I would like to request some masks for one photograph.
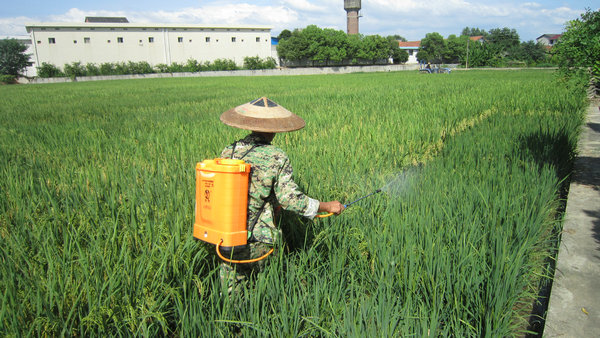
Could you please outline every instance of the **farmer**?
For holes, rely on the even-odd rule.
[[[260,257],[269,251],[281,238],[281,230],[276,227],[274,220],[274,207],[279,206],[286,210],[294,212],[310,219],[314,218],[318,212],[326,212],[338,215],[345,209],[339,201],[321,202],[304,194],[292,179],[293,170],[289,159],[283,151],[270,143],[277,133],[299,130],[305,126],[305,120],[265,97],[253,101],[228,110],[221,115],[220,120],[230,126],[252,131],[250,134],[228,146],[222,151],[221,158],[241,159],[252,165],[249,185],[247,226],[249,234],[248,245],[243,249],[233,252],[233,260],[246,260]],[[227,283],[230,293],[233,288],[237,289],[241,283],[246,281],[250,274],[260,272],[264,267],[264,259],[255,263],[246,263],[234,264],[225,262],[221,264],[220,276],[222,281]]]

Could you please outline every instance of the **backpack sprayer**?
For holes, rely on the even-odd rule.
[[[200,240],[216,245],[216,252],[222,260],[232,263],[251,263],[264,259],[274,251],[273,248],[263,256],[249,260],[237,260],[229,259],[223,256],[220,249],[222,248],[228,251],[241,250],[247,243],[249,235],[247,223],[248,188],[251,165],[243,160],[217,158],[212,160],[206,160],[196,164],[196,184],[195,221],[193,227],[193,237]],[[346,208],[359,201],[382,191],[380,188],[375,191],[343,206]],[[334,213],[329,213],[315,216],[321,218],[330,217]]]
[[[272,253],[273,249],[263,256],[255,259],[239,261],[225,258],[221,252],[221,248],[231,252],[242,249],[247,243],[249,233],[247,229],[248,188],[251,165],[242,160],[217,158],[213,160],[206,160],[196,165],[196,186],[195,219],[193,230],[193,237],[200,240],[216,245],[216,251],[219,257],[225,261],[232,263],[252,263],[263,259]]]

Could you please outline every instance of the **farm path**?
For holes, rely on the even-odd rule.
[[[544,331],[544,337],[597,337],[600,332],[600,100],[591,101],[587,111],[587,119],[581,134],[578,147],[579,153],[575,161],[575,171],[570,187],[563,230]]]

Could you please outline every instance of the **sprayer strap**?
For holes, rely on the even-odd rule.
[[[250,234],[250,238],[254,237],[253,236],[252,232],[260,217],[263,211],[268,199],[271,195],[272,193],[272,189],[271,192],[264,201],[256,216],[250,225],[249,225],[247,230]],[[249,150],[244,153],[244,155],[239,159],[242,159],[258,146],[261,146],[265,144],[263,144],[257,143],[259,144],[253,144]],[[237,144],[236,140],[233,145],[232,150],[231,159],[234,159],[234,155]]]
[[[254,144],[249,150],[244,153],[245,154],[238,159],[242,159],[255,148],[258,146],[260,146],[263,144]],[[231,159],[234,159],[234,155],[237,144],[237,141],[235,141],[233,145],[232,150]]]
[[[253,235],[252,232],[255,226],[260,218],[261,215],[267,202],[269,199],[273,194],[273,189],[271,189],[271,191],[269,195],[264,200],[262,205],[253,221],[248,228],[247,231],[251,233],[252,234],[251,237],[251,239]]]
[[[252,222],[248,227],[247,231],[250,233],[250,238],[253,238],[253,230],[258,221],[259,220],[262,213],[267,202],[266,200],[265,200],[262,205],[257,214]]]

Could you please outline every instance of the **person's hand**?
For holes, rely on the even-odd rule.
[[[344,205],[338,201],[331,201],[327,202],[320,202],[319,207],[319,212],[323,212],[332,213],[338,215],[345,209]]]

